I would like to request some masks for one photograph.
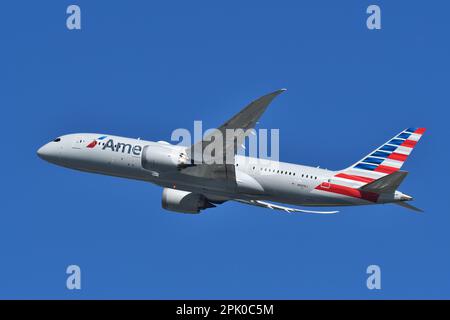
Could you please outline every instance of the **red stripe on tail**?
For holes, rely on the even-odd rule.
[[[392,167],[388,166],[380,165],[373,171],[380,172],[390,174],[394,172],[400,170],[397,168]]]
[[[414,148],[414,147],[417,143],[417,141],[410,140],[406,140],[400,145],[404,147]]]
[[[396,160],[399,161],[405,161],[407,159],[408,155],[397,153],[394,152],[392,153],[387,157],[390,159]]]
[[[423,134],[426,130],[426,128],[419,128],[413,133],[419,134]]]

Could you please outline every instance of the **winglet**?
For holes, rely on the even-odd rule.
[[[277,96],[281,94],[286,91],[288,90],[284,88],[282,88],[277,90],[260,97],[255,100],[253,100],[251,104],[256,102],[260,102],[267,103],[267,105]]]

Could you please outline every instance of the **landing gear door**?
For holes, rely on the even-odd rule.
[[[80,136],[76,136],[72,142],[72,148],[77,149],[81,149],[84,142],[84,138]]]

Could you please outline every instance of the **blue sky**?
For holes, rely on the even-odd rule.
[[[0,27],[2,36],[0,93],[2,148],[2,200],[0,204],[0,298],[264,298],[271,299],[326,298],[450,298],[450,204],[446,183],[449,177],[448,127],[448,85],[450,46],[448,17],[449,3],[442,1],[193,1],[76,1],[14,1],[3,5]],[[83,173],[50,165],[35,156],[38,147],[57,136],[75,132],[97,132],[156,140],[169,140],[173,128],[192,127],[194,120],[204,120],[204,127],[216,127],[256,97],[283,87],[289,88],[272,105],[260,121],[263,128],[280,128],[280,156],[282,161],[339,169],[351,164],[406,127],[425,127],[429,128],[403,169],[411,171],[400,189],[416,198],[414,204],[426,211],[419,215],[394,205],[345,208],[336,216],[291,215],[229,202],[197,216],[171,214],[160,208],[161,188],[145,183]],[[67,5],[77,3],[82,9],[82,31],[68,31],[65,25]],[[65,289],[67,265],[78,264],[82,271],[82,290],[76,292]],[[366,7],[374,3],[382,8],[382,30],[370,32],[366,27]],[[366,268],[373,263],[382,267],[382,291],[371,291],[366,288]]]

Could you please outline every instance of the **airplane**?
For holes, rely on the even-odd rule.
[[[237,154],[236,142],[225,144],[222,151],[231,155],[231,159],[222,163],[212,163],[200,158],[200,161],[193,161],[194,152],[205,150],[212,139],[208,136],[188,147],[173,144],[163,141],[154,142],[105,134],[81,133],[63,135],[40,147],[37,152],[39,157],[53,164],[82,171],[132,179],[146,181],[162,187],[162,208],[174,212],[195,214],[228,201],[235,201],[240,203],[292,213],[333,214],[339,212],[335,210],[319,211],[299,208],[291,206],[310,207],[327,207],[384,204],[391,203],[419,212],[423,211],[408,203],[412,197],[397,190],[408,173],[400,169],[426,129],[418,127],[405,129],[360,160],[346,168],[337,171],[258,158],[252,158]],[[224,133],[228,129],[243,129],[238,138],[243,140],[256,124],[274,98],[287,89],[281,89],[256,99],[214,131]]]

